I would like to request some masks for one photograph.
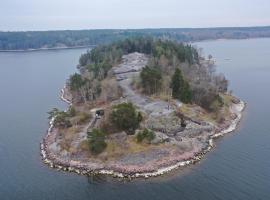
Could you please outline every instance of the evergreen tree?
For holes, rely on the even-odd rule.
[[[181,101],[184,103],[190,103],[192,99],[192,95],[190,87],[188,82],[186,81],[184,81],[183,87],[181,91]]]
[[[114,125],[119,129],[128,132],[126,133],[131,135],[134,134],[136,129],[138,128],[141,121],[142,121],[142,117],[141,113],[136,111],[136,109],[132,103],[120,103],[122,104],[115,105],[113,108],[113,110],[110,117]]]
[[[105,137],[106,133],[103,131],[99,129],[93,129],[92,131],[87,133],[87,135],[90,151],[94,154],[98,154],[102,152],[107,147],[107,143],[105,141]]]
[[[183,102],[184,103],[190,103],[192,99],[192,95],[190,87],[188,82],[184,80],[181,70],[178,68],[177,67],[174,74],[172,77],[171,87],[172,89],[172,94],[173,98],[177,99]]]
[[[161,70],[157,67],[151,67],[147,66],[143,68],[140,74],[141,79],[143,88],[145,93],[149,94],[153,94],[157,93],[160,89],[162,84],[162,77]]]
[[[180,100],[181,98],[181,88],[183,87],[184,81],[181,70],[178,68],[176,68],[174,75],[172,77],[171,87],[172,89],[172,94],[173,98],[178,99]]]

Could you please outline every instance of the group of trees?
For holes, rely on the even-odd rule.
[[[155,39],[151,37],[137,37],[125,39],[124,41],[115,42],[109,45],[99,46],[81,56],[79,63],[80,74],[75,74],[69,78],[70,89],[75,91],[75,100],[83,102],[99,99],[102,93],[103,98],[107,100],[112,99],[113,95],[109,98],[102,92],[107,84],[103,84],[103,81],[114,75],[110,69],[121,61],[122,55],[134,52],[146,53],[150,58],[147,66],[143,68],[140,74],[140,86],[146,94],[158,94],[165,91],[168,96],[168,91],[172,90],[173,97],[180,100],[185,103],[189,103],[193,102],[210,111],[211,104],[217,100],[220,92],[226,92],[228,87],[228,82],[222,74],[216,74],[214,64],[203,59],[200,55],[197,49],[188,44],[178,43],[166,40]],[[113,85],[114,93],[119,95],[119,88]],[[115,85],[112,81],[107,80]]]
[[[191,64],[198,63],[199,58],[196,49],[191,46],[180,43],[174,43],[170,41],[155,39],[151,37],[136,37],[132,38],[129,38],[122,41],[116,42],[109,45],[99,46],[90,51],[87,52],[80,57],[79,64],[80,75],[76,74],[70,77],[69,82],[70,87],[76,91],[78,101],[96,100],[102,93],[102,81],[106,79],[110,73],[111,68],[120,62],[123,55],[134,52],[144,53],[150,56],[149,66],[144,68],[141,74],[142,86],[145,92],[149,94],[158,93],[162,86],[162,80],[164,71],[168,74],[166,67],[161,61],[165,59],[169,60],[168,64],[185,62]],[[115,89],[117,93],[116,87]]]
[[[74,108],[75,107],[70,107],[68,111],[67,112],[58,110],[57,108],[53,108],[52,110],[48,112],[49,116],[49,120],[50,119],[54,118],[54,126],[60,128],[68,128],[72,126],[72,124],[70,120],[70,118],[75,116],[76,112]]]
[[[136,129],[138,129],[141,121],[143,120],[141,113],[136,111],[136,109],[132,103],[120,103],[122,104],[115,105],[113,108],[112,112],[109,113],[109,119],[107,119],[106,123],[110,123],[111,127],[110,128],[110,134],[113,130],[113,129],[117,130],[117,132],[121,131],[125,131],[127,134],[131,135],[135,134]],[[106,147],[107,146],[106,141],[106,135],[107,129],[102,126],[98,129],[93,129],[92,131],[88,132],[88,140],[90,151],[94,154],[98,154],[102,152]],[[154,133],[148,130],[144,130],[143,132],[139,132],[137,136],[137,140],[138,142],[142,142],[142,140],[147,139],[147,141],[151,141],[154,137]]]
[[[228,87],[228,82],[224,75],[216,73],[215,66],[211,59],[205,60],[200,55],[198,50],[189,45],[178,44],[170,41],[162,41],[158,40],[153,47],[153,54],[151,54],[148,66],[143,69],[141,73],[141,85],[145,93],[150,94],[155,94],[162,93],[166,95],[170,95],[169,91],[172,89],[172,97],[178,99],[184,103],[189,103],[193,102],[210,111],[218,110],[218,107],[213,105],[222,105],[215,102],[220,101],[219,94],[227,91]],[[161,78],[158,76],[161,74]]]
[[[85,80],[83,80],[81,75],[77,73],[76,73],[72,75],[71,75],[69,80],[69,84],[70,88],[72,91],[76,91],[80,89],[85,83]]]
[[[215,66],[212,61],[205,61],[199,65],[195,66],[194,66],[190,69],[187,67],[183,67],[182,71],[186,73],[190,77],[189,82],[191,86],[192,94],[192,101],[197,104],[209,111],[216,111],[221,107],[215,107],[218,109],[213,109],[212,110],[213,106],[212,104],[216,102],[216,100],[220,101],[220,97],[219,94],[222,93],[227,92],[228,88],[228,81],[224,76],[223,74],[217,74],[215,71]]]

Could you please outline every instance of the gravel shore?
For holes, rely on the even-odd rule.
[[[195,126],[186,131],[180,132],[180,140],[178,140],[178,135],[176,134],[172,137],[170,137],[172,146],[176,145],[178,148],[165,149],[161,148],[157,148],[147,152],[123,156],[121,159],[104,163],[99,160],[94,158],[86,159],[73,158],[68,156],[61,156],[58,152],[56,141],[58,132],[53,126],[54,117],[50,120],[50,126],[46,135],[40,145],[42,158],[44,162],[50,166],[50,167],[85,175],[94,174],[105,174],[121,178],[133,178],[142,177],[147,178],[164,174],[180,167],[196,163],[202,159],[206,153],[212,149],[214,145],[214,139],[224,135],[235,130],[242,117],[242,113],[245,107],[245,103],[240,100],[238,102],[234,103],[231,108],[231,113],[234,117],[229,119],[217,130],[208,130],[208,126],[201,126],[196,134],[196,127],[191,121],[189,125]],[[131,77],[138,72],[147,61],[141,54],[135,54],[130,57],[128,56],[124,57],[124,63],[119,66],[115,71],[116,77],[122,80],[118,83],[123,87],[126,98],[132,100],[142,111],[146,111],[153,120],[159,116],[164,116],[168,117],[174,110],[166,110],[167,102],[161,101],[159,100],[152,102],[145,97],[135,93],[130,86]],[[61,99],[70,105],[71,105],[71,99],[65,86],[61,91]],[[203,140],[201,143],[197,137],[198,133]],[[179,146],[184,144],[189,146],[182,149]],[[133,68],[129,69],[130,65]]]

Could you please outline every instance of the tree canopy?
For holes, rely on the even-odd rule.
[[[152,94],[156,93],[160,90],[162,82],[162,76],[161,71],[160,69],[156,67],[151,67],[147,66],[143,68],[140,74],[140,75],[142,82],[142,86],[144,90],[144,92],[148,94]]]
[[[203,40],[224,38],[231,39],[239,39],[255,37],[270,37],[270,27],[235,27],[233,28],[197,28],[188,29],[184,28],[160,29],[142,29],[122,30],[118,29],[112,30],[70,30],[48,31],[32,31],[10,32],[0,32],[0,50],[21,50],[47,48],[68,47],[85,46],[106,44],[136,36],[150,36],[158,38],[165,38],[179,42],[186,42]]]
[[[171,86],[172,90],[172,94],[173,98],[177,99],[183,102],[184,103],[190,103],[192,99],[192,93],[189,84],[186,80],[184,80],[181,70],[178,68],[177,67],[174,74],[172,77]]]
[[[123,55],[135,52],[143,53],[147,55],[149,59],[147,66],[143,68],[140,74],[140,82],[138,85],[145,93],[150,95],[162,93],[168,95],[171,86],[173,97],[180,100],[185,103],[193,102],[209,110],[212,103],[213,103],[220,92],[226,92],[228,87],[228,82],[222,74],[215,74],[215,65],[209,60],[205,60],[199,55],[198,50],[189,44],[179,43],[168,40],[149,37],[132,37],[108,45],[98,46],[92,50],[80,56],[79,65],[80,74],[75,74],[71,76],[69,81],[71,89],[75,94],[73,100],[77,102],[93,101],[99,98],[101,94],[104,96],[104,87],[103,80],[113,75],[112,68],[120,63]],[[120,93],[115,86],[115,93]],[[178,69],[181,71],[176,71]]]
[[[107,147],[107,143],[105,141],[105,132],[99,129],[93,129],[93,130],[87,133],[87,135],[90,151],[94,154],[99,154]]]
[[[122,103],[113,107],[113,110],[111,114],[111,118],[112,122],[116,125],[118,129],[125,131],[129,134],[134,134],[136,129],[138,128],[140,123],[142,119],[141,113],[136,111],[136,110],[133,104],[131,103]]]

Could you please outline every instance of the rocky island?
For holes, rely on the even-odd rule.
[[[56,108],[49,112],[50,124],[48,131],[41,144],[41,154],[44,162],[52,167],[81,174],[106,174],[123,178],[127,178],[158,176],[174,169],[198,162],[213,146],[213,139],[233,131],[237,126],[241,118],[245,103],[228,92],[228,82],[224,75],[215,73],[215,64],[211,57],[204,58],[194,46],[160,39],[139,37],[128,39],[92,49],[81,56],[78,67],[79,72],[71,75],[61,93],[61,98],[69,104],[69,108],[65,111],[61,111]]]

